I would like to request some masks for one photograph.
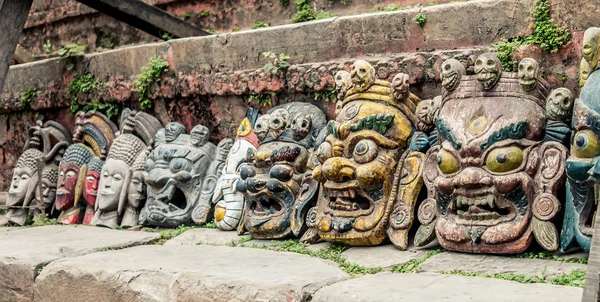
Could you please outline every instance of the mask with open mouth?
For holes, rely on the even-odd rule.
[[[351,245],[379,245],[387,236],[399,249],[406,249],[408,245],[408,231],[412,224],[414,207],[422,182],[419,175],[423,153],[407,151],[409,141],[415,130],[416,117],[414,113],[420,99],[408,92],[408,78],[404,73],[394,77],[395,83],[374,79],[363,82],[355,81],[347,93],[341,110],[334,121],[328,123],[326,140],[316,150],[317,165],[314,170],[315,179],[321,183],[321,192],[318,197],[318,206],[315,213],[311,213],[310,226],[315,228],[324,240]],[[360,60],[354,63],[352,70],[371,70],[370,63]]]
[[[442,105],[436,123],[440,144],[428,151],[423,175],[428,191],[428,199],[421,204],[418,215],[421,225],[415,237],[415,245],[420,246],[430,243],[436,236],[443,248],[465,252],[506,254],[523,252],[529,246],[534,237],[545,250],[555,251],[558,247],[558,233],[552,221],[560,210],[560,203],[556,195],[565,178],[564,170],[567,151],[565,147],[546,135],[545,99],[548,94],[545,81],[540,79],[533,90],[519,85],[518,75],[514,73],[499,73],[496,85],[475,89],[480,76],[464,76],[455,92],[443,91]]]
[[[147,201],[140,214],[140,224],[164,227],[177,227],[181,225],[193,225],[192,212],[196,206],[202,191],[202,186],[210,165],[215,158],[216,146],[208,141],[209,135],[208,129],[204,126],[198,125],[193,128],[190,135],[186,134],[184,126],[175,122],[165,125],[165,131],[158,131],[155,147],[147,158],[145,169],[147,173],[145,180],[147,187]]]
[[[319,133],[326,123],[326,117],[320,109],[311,104],[293,102],[274,107],[267,114],[260,117],[256,122],[255,128],[259,143],[259,148],[255,151],[249,147],[247,154],[248,164],[241,166],[240,171],[241,180],[236,183],[236,189],[244,194],[246,202],[244,214],[244,225],[253,238],[264,239],[276,239],[283,238],[293,235],[307,241],[312,240],[304,236],[307,229],[306,216],[316,202],[315,198],[318,185],[313,180],[311,171],[308,167],[310,154],[315,144]],[[308,237],[315,235],[311,233]]]
[[[574,134],[571,144],[571,154],[567,161],[567,196],[565,206],[565,212],[561,237],[561,250],[566,250],[577,244],[588,253],[591,245],[595,217],[598,207],[598,200],[600,183],[600,72],[596,70],[591,72],[581,91],[580,98],[575,102],[572,122]],[[597,51],[597,45],[585,45],[589,48]],[[588,53],[587,58],[596,57],[597,54]]]

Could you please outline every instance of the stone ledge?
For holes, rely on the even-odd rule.
[[[529,9],[533,0],[476,0],[394,12],[342,17],[247,31],[184,39],[127,48],[101,53],[87,55],[78,59],[76,72],[80,74],[91,73],[107,84],[108,95],[98,97],[105,102],[128,100],[132,98],[133,78],[152,56],[160,56],[168,60],[171,66],[170,77],[164,80],[165,85],[152,89],[157,97],[192,96],[196,94],[231,95],[285,91],[297,92],[318,91],[331,88],[331,80],[317,80],[318,84],[311,84],[287,87],[276,79],[266,80],[248,73],[248,88],[234,86],[237,81],[235,71],[252,70],[263,67],[268,61],[260,54],[266,51],[291,55],[290,62],[298,65],[350,58],[374,56],[395,57],[386,54],[399,54],[423,51],[430,52],[436,49],[455,49],[487,46],[503,37],[515,36],[528,30]],[[21,92],[33,87],[38,88],[38,94],[31,105],[34,110],[68,106],[70,98],[66,90],[74,75],[71,71],[63,74],[64,66],[58,58],[11,67],[0,100],[0,112],[19,111],[18,99]],[[429,20],[423,29],[411,20],[420,12],[426,14]],[[432,65],[425,71],[419,69],[415,83],[426,82],[428,73],[435,73]],[[473,17],[470,23],[462,22],[465,15]],[[230,74],[227,80],[217,80],[222,74]],[[252,77],[258,77],[259,81],[253,88]],[[207,81],[207,73],[217,79]],[[427,60],[428,55],[417,60]],[[332,66],[322,64],[326,69]],[[244,77],[244,71],[239,76]]]
[[[90,254],[84,256],[56,261],[47,266],[36,280],[35,289],[35,301],[41,301],[166,301],[307,301],[320,288],[343,280],[349,276],[333,265],[323,260],[303,255],[254,249],[223,247],[201,245],[199,246],[143,246],[114,251]]]
[[[380,302],[415,301],[435,301],[454,302],[471,301],[502,302],[506,301],[517,302],[543,301],[554,302],[580,301],[583,292],[582,288],[569,287],[545,284],[522,284],[517,282],[477,277],[468,277],[427,273],[413,274],[401,274],[382,273],[374,275],[366,276],[334,284],[318,290],[312,300],[313,302],[346,301],[376,301]]]
[[[107,249],[120,248],[147,243],[160,237],[155,233],[123,231],[117,231],[98,227],[76,226],[55,226],[28,228],[0,228],[0,301],[30,301],[33,297],[33,286],[34,280],[38,274],[38,270],[48,263],[63,258],[74,257]]]

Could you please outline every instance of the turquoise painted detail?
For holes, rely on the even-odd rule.
[[[377,132],[381,134],[381,135],[385,135],[388,130],[392,124],[394,118],[394,114],[376,114],[368,116],[363,118],[359,119],[357,123],[350,126],[350,130],[354,132],[364,130],[372,130]]]
[[[487,141],[480,144],[480,147],[482,151],[493,145],[495,143],[508,139],[513,139],[515,140],[522,139],[525,135],[527,123],[526,121],[522,121],[515,124],[511,124],[502,128],[495,132],[490,135]]]
[[[453,147],[457,150],[461,149],[462,145],[458,142],[456,138],[445,121],[438,117],[437,117],[435,122],[437,130],[439,135],[447,141],[451,143]]]

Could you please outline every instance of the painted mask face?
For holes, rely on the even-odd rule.
[[[216,147],[213,143],[206,143],[199,147],[193,144],[188,134],[181,133],[172,140],[169,140],[169,128],[180,129],[177,123],[170,123],[167,127],[167,142],[159,143],[150,154],[146,162],[145,170],[147,174],[146,179],[148,199],[140,215],[140,220],[143,224],[166,227],[176,227],[183,224],[192,225],[192,211],[198,202],[202,189],[202,185],[208,169],[214,158]]]
[[[98,207],[102,212],[116,211],[118,207],[120,196],[125,184],[125,179],[128,172],[129,166],[125,161],[109,158],[106,161],[102,169],[101,176],[99,183],[99,194],[97,198]]]
[[[556,250],[558,245],[556,228],[551,222],[560,209],[560,203],[555,196],[564,177],[565,147],[555,142],[544,142],[546,118],[541,99],[535,100],[523,94],[520,87],[515,91],[515,80],[512,76],[502,77],[494,90],[501,96],[485,97],[475,91],[472,97],[468,92],[459,89],[457,96],[451,94],[444,100],[436,124],[441,146],[428,151],[424,171],[424,179],[429,191],[428,198],[419,209],[419,219],[422,224],[416,237],[420,238],[420,232],[434,226],[438,240],[444,248],[473,253],[497,253],[502,254],[519,253],[527,249],[534,237],[546,250]],[[465,87],[473,87],[475,78],[469,77]]]
[[[93,207],[95,205],[96,199],[98,192],[98,188],[100,177],[100,173],[93,171],[88,171],[85,178],[83,194],[84,194],[84,198],[88,204]]]
[[[305,221],[306,213],[310,209],[312,200],[306,200],[301,197],[302,190],[310,191],[309,195],[314,194],[317,189],[307,166],[310,153],[318,133],[325,126],[325,115],[314,105],[302,103],[289,103],[274,108],[260,118],[269,122],[261,125],[267,131],[260,136],[264,138],[256,151],[249,148],[247,155],[248,164],[242,166],[240,172],[241,180],[237,182],[236,189],[244,194],[246,201],[245,226],[253,238],[266,239],[275,239],[288,237],[293,234],[299,237],[303,235],[307,227]]]
[[[597,209],[597,197],[600,192],[600,130],[598,126],[600,121],[600,107],[598,99],[600,95],[600,73],[593,72],[581,92],[580,99],[575,102],[573,116],[573,127],[574,133],[570,147],[571,153],[567,161],[566,169],[568,178],[567,185],[567,193],[565,213],[561,237],[561,249],[566,250],[577,244],[586,251],[590,250],[594,224],[594,219]]]
[[[128,205],[134,208],[139,208],[146,199],[146,186],[144,182],[145,178],[145,171],[137,171],[133,173],[132,178],[128,190]]]
[[[56,207],[59,211],[63,211],[73,207],[74,205],[75,195],[80,166],[73,164],[65,164],[61,163],[59,167],[59,177],[57,186]]]

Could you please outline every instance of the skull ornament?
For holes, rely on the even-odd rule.
[[[549,119],[553,121],[566,121],[571,118],[572,110],[574,102],[574,98],[573,93],[569,89],[560,87],[552,91],[548,97],[546,104],[546,114]]]
[[[399,73],[394,76],[392,81],[391,84],[393,91],[392,93],[394,97],[394,99],[399,100],[405,99],[408,96],[410,83],[409,84],[409,80],[410,80],[408,75],[403,73]]]
[[[421,224],[415,236],[415,245],[421,246],[436,238],[444,248],[473,253],[496,253],[501,254],[520,253],[526,249],[534,238],[545,249],[552,251],[558,249],[558,233],[552,221],[560,210],[560,203],[556,196],[564,178],[564,170],[567,151],[563,145],[553,141],[544,141],[547,121],[544,108],[544,99],[516,87],[518,79],[511,73],[498,73],[493,95],[484,94],[473,88],[480,77],[465,76],[457,91],[444,95],[436,127],[441,143],[427,152],[423,176],[428,192],[428,198],[419,206],[418,217]],[[485,61],[497,61],[485,55]],[[487,84],[480,89],[492,88]]]
[[[416,112],[417,120],[416,127],[418,131],[424,132],[428,132],[432,130],[435,126],[435,119],[439,113],[440,108],[441,104],[441,97],[436,97],[432,100],[426,100],[422,101],[417,105]]]
[[[488,90],[494,87],[498,81],[502,73],[502,65],[500,61],[496,56],[491,53],[484,53],[477,57],[475,64],[474,70],[477,76],[478,83],[480,83],[484,90]]]
[[[590,72],[595,70],[598,66],[598,62],[600,54],[598,47],[600,43],[600,28],[593,27],[587,29],[584,33],[583,41],[582,56],[588,63]]]
[[[267,134],[263,135],[257,150],[248,147],[247,156],[248,164],[240,166],[240,173],[241,179],[236,184],[236,190],[243,193],[246,203],[244,214],[244,226],[253,238],[266,239],[274,239],[283,238],[293,235],[301,238],[307,229],[306,215],[314,204],[318,185],[313,181],[311,171],[309,167],[309,159],[319,133],[325,126],[326,120],[324,113],[318,108],[312,104],[291,102],[281,105],[271,109],[266,115],[261,116],[257,122],[257,127],[260,121],[269,121],[269,124],[261,124],[265,128],[270,128]],[[295,123],[289,123],[290,117],[294,117]]]
[[[372,65],[367,62],[363,60],[358,60],[351,66],[351,79],[353,86],[356,90],[361,92],[366,90],[372,85],[375,80],[375,71]]]
[[[466,73],[464,66],[456,59],[448,59],[442,64],[441,71],[441,76],[442,84],[447,91],[454,91],[458,86],[462,78]]]
[[[352,83],[351,76],[347,71],[341,70],[336,73],[334,77],[335,84],[335,88],[339,99],[343,99],[343,98],[346,93],[350,88]]]
[[[518,72],[519,82],[522,87],[525,91],[530,91],[536,88],[538,82],[539,74],[539,65],[537,61],[531,58],[526,58],[521,60],[518,67]]]

